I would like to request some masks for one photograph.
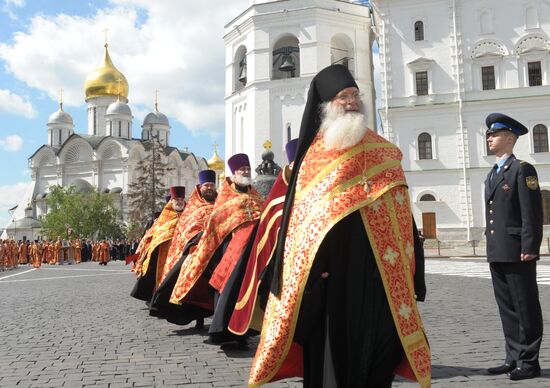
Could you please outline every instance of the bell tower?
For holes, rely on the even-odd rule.
[[[261,162],[262,144],[267,140],[271,140],[275,161],[282,166],[287,163],[284,147],[289,140],[298,136],[300,124],[310,82],[314,75],[325,67],[335,63],[346,64],[354,76],[363,94],[370,127],[376,129],[372,56],[371,49],[374,36],[371,30],[370,7],[348,1],[330,0],[291,0],[283,1],[251,0],[249,8],[227,24],[224,38],[226,50],[225,69],[226,73],[225,96],[225,154],[227,158],[236,153],[243,152],[248,154],[251,164],[255,166]]]

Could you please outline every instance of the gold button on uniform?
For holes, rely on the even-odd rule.
[[[490,233],[493,234],[494,234],[494,230],[491,230]]]
[[[492,220],[490,220],[490,224],[493,224],[495,222]]]

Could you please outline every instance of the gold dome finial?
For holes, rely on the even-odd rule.
[[[218,145],[219,144],[215,143],[213,145],[214,149],[214,153],[210,160],[207,161],[209,168],[219,171],[224,171],[225,169],[225,162],[220,157],[218,154],[217,149]]]
[[[272,145],[272,142],[270,140],[266,140],[263,144],[264,149],[271,149]]]
[[[103,64],[87,76],[84,87],[86,99],[103,96],[120,96],[126,98],[127,100],[129,88],[128,83],[125,77],[113,64],[108,51],[108,44],[106,41],[103,48],[105,48],[104,55]],[[105,35],[105,39],[107,39],[107,35]],[[107,29],[105,29],[105,34],[106,34]]]

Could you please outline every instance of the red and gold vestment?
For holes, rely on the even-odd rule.
[[[210,219],[194,253],[188,257],[182,265],[178,279],[169,302],[180,305],[185,297],[202,275],[215,252],[229,235],[237,230],[242,225],[259,218],[264,199],[252,186],[247,193],[238,192],[233,185],[230,179],[226,178],[222,185],[214,206]]]
[[[416,304],[413,279],[415,267],[412,219],[405,177],[401,165],[402,154],[398,148],[374,132],[369,130],[360,143],[346,150],[326,150],[322,136],[317,135],[307,152],[301,165],[296,185],[296,193],[285,241],[281,291],[279,296],[270,295],[266,309],[261,338],[250,373],[249,386],[254,387],[285,376],[280,374],[291,369],[284,363],[296,359],[297,347],[292,343],[305,286],[318,249],[324,238],[335,224],[355,211],[360,212],[382,280],[394,322],[406,356],[404,362],[399,368],[399,373],[416,378],[422,387],[430,386],[431,370],[430,351]]]

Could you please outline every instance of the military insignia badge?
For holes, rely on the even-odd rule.
[[[528,176],[530,177],[526,177],[526,184],[528,188],[532,190],[536,190],[539,186],[538,180],[536,176]]]
[[[510,190],[510,186],[506,183],[502,186],[502,190],[505,192],[508,192]]]

